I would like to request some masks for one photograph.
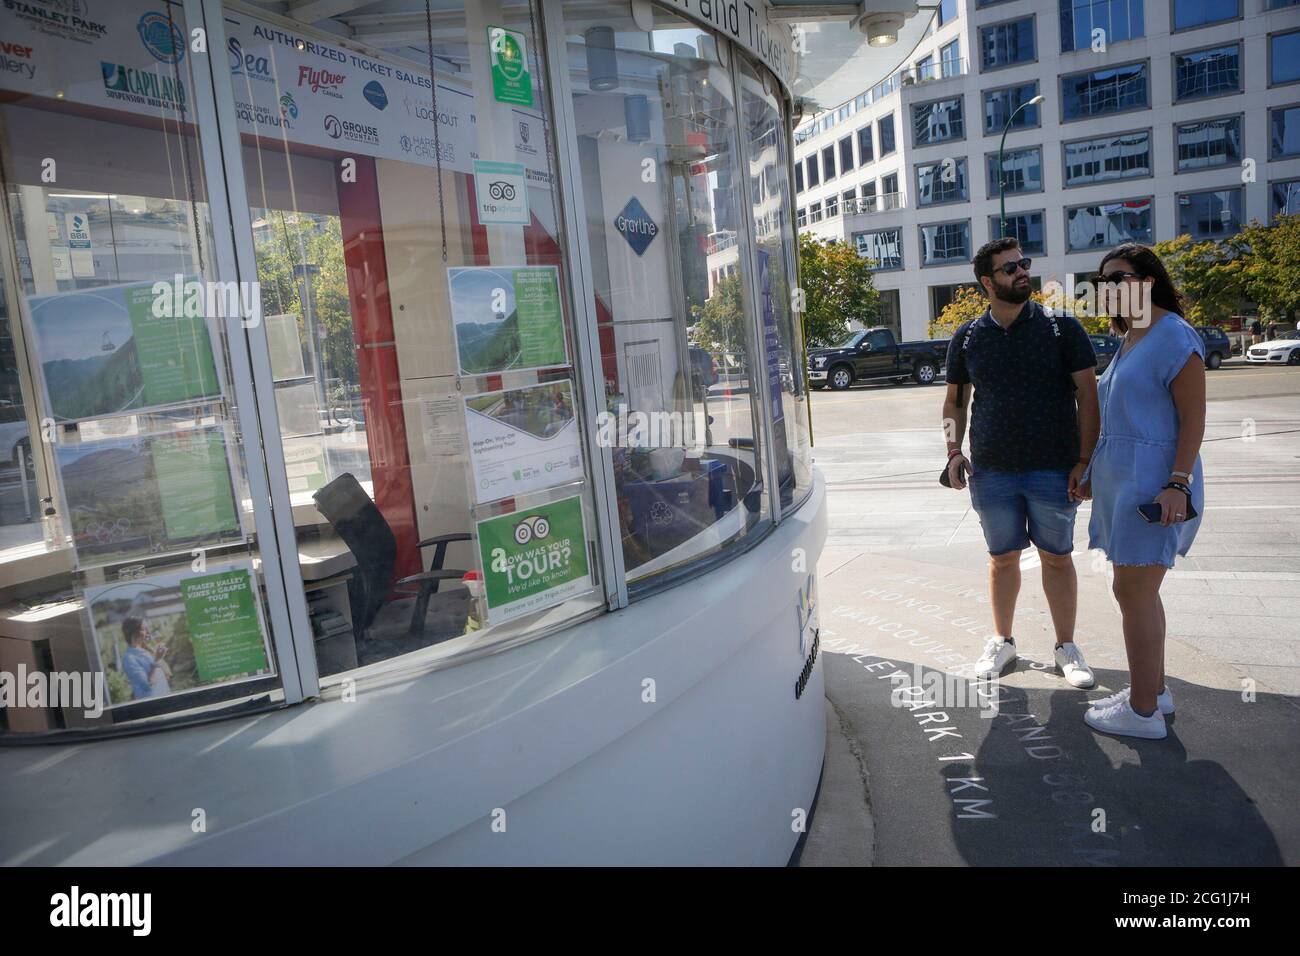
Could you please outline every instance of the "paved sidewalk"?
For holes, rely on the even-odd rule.
[[[999,684],[997,716],[988,716],[988,698],[952,700],[968,684],[952,681],[934,706],[903,704],[890,675],[933,692],[937,674],[966,675],[992,629],[986,594],[986,550],[968,495],[939,489],[935,479],[944,455],[938,430],[915,421],[935,410],[902,406],[942,400],[931,391],[900,389],[844,402],[844,427],[822,409],[816,455],[831,490],[831,533],[819,569],[820,624],[828,698],[866,773],[875,862],[884,865],[1294,865],[1300,861],[1300,823],[1293,812],[1300,787],[1300,495],[1300,401],[1294,394],[1210,399],[1206,517],[1191,557],[1181,560],[1162,591],[1168,616],[1168,680],[1178,706],[1165,741],[1140,741],[1094,734],[1081,720],[1087,701],[1128,683],[1119,615],[1110,591],[1107,563],[1087,551],[1087,506],[1077,517],[1075,561],[1081,587],[1077,639],[1098,676],[1098,688],[1084,692],[1068,686],[1052,666],[1053,632],[1032,551],[1026,554],[1015,632],[1021,658]],[[869,807],[863,799],[852,818],[819,806],[800,865],[835,863],[814,851],[835,844],[840,831],[858,836]],[[883,431],[863,432],[864,407]],[[1255,441],[1242,440],[1245,419],[1254,419]]]

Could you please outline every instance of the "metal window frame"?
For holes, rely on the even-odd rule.
[[[973,228],[971,218],[967,217],[921,224],[917,224],[920,262],[920,268],[940,268],[956,264],[960,264],[969,260],[973,243]],[[966,250],[964,255],[928,263],[924,261],[925,257],[924,229],[961,224],[966,225]]]
[[[1138,180],[1154,178],[1154,127],[1144,127],[1105,134],[1064,140],[1060,144],[1059,154],[1061,162],[1061,190],[1079,189]],[[1113,137],[1129,136],[1138,133],[1146,133],[1148,138],[1148,151],[1151,159],[1148,165],[1148,172],[1142,175],[1124,176],[1109,179],[1078,183],[1068,182],[1068,169],[1067,148],[1073,144],[1086,143]]]
[[[1284,113],[1291,110],[1300,110],[1300,102],[1294,102],[1274,105],[1267,107],[1267,120],[1266,133],[1269,145],[1269,162],[1293,159],[1300,156],[1300,150],[1290,153],[1279,152],[1274,149],[1273,131],[1274,113]],[[1296,116],[1300,119],[1300,111]]]
[[[1300,195],[1300,177],[1291,177],[1274,180],[1269,180],[1267,184],[1269,191],[1269,216],[1268,221],[1271,226],[1277,216],[1285,213],[1275,208],[1274,201],[1273,189],[1279,186],[1285,186],[1289,184],[1295,184],[1297,195]],[[1291,213],[1290,215],[1300,214],[1300,210],[1298,213]]]
[[[1234,165],[1234,161],[1230,161],[1213,165],[1183,168],[1179,164],[1179,138],[1182,127],[1202,123],[1213,123],[1229,120],[1235,120],[1238,124],[1241,150],[1245,150],[1245,126],[1244,113],[1238,112],[1203,118],[1199,118],[1173,123],[1172,128],[1172,137],[1174,169],[1175,175],[1188,174],[1223,168]],[[1240,157],[1235,162],[1239,165]]]
[[[1176,26],[1175,19],[1175,11],[1179,0],[1169,0],[1168,7],[1168,16],[1169,32],[1171,36],[1222,24],[1235,22],[1243,20],[1243,0],[1236,0],[1237,10],[1236,15],[1183,27]]]
[[[1042,249],[1027,248],[1022,245],[1022,250],[1028,254],[1045,257],[1049,255],[1048,244],[1047,210],[1043,208],[1027,209],[1028,210],[1007,211],[1005,220],[1009,221],[1016,218],[1037,215],[1041,216],[1042,242]],[[998,223],[1001,217],[997,212],[987,217],[989,225],[990,236],[994,235],[994,224]]]
[[[990,129],[986,125],[987,117],[987,106],[990,96],[1016,90],[1029,85],[1034,89],[1025,102],[1041,92],[1041,84],[1038,78],[1032,80],[981,90],[981,121],[982,135],[986,137],[1000,136],[1002,129],[1000,125]],[[1010,132],[1015,132],[1042,128],[1042,115],[1041,104],[1037,104],[1032,108],[1038,122],[1013,125]],[[1008,117],[1017,109],[1018,105],[1008,113]],[[1029,111],[1027,108],[1021,115],[1028,115]],[[1005,119],[1001,125],[1005,126]]]
[[[1043,154],[1043,146],[1039,144],[1025,146],[1008,149],[1003,152],[1004,159],[1020,153],[1031,152],[1037,152],[1040,166],[1039,187],[1035,189],[1014,190],[1008,189],[1005,194],[1009,196],[1042,194],[1045,190],[1045,168]],[[996,161],[999,151],[993,150],[985,152],[985,165],[987,193],[987,197],[991,199],[998,195],[998,185],[993,176]]]
[[[967,127],[965,113],[965,94],[960,92],[947,96],[939,97],[910,104],[910,132],[913,150],[923,149],[944,144],[956,143],[965,141],[967,137]],[[935,139],[922,143],[917,141],[917,111],[940,104],[953,102],[957,104],[957,113],[961,128],[960,134],[948,136],[941,139]]]
[[[1227,193],[1234,194],[1239,198],[1237,222],[1233,226],[1234,231],[1239,231],[1245,223],[1246,205],[1245,185],[1240,184],[1189,190],[1181,190],[1175,193],[1174,201],[1175,211],[1175,227],[1179,235],[1184,234],[1182,223],[1181,206],[1183,197],[1190,197],[1220,193]],[[1189,231],[1185,233],[1197,241],[1214,240],[1226,237],[1232,233],[1219,237]]]
[[[270,625],[279,660],[286,702],[293,703],[319,695],[319,677],[300,568],[283,448],[277,439],[280,435],[265,323],[245,329],[242,321],[226,319],[241,424],[264,579],[271,613]],[[196,117],[200,128],[234,131],[233,144],[216,135],[200,137],[213,225],[229,223],[230,229],[214,228],[213,246],[219,277],[258,276],[233,90],[225,71],[217,69],[213,63],[224,65],[227,41],[222,0],[183,0],[187,23],[203,25],[208,41],[207,82],[197,82]]]
[[[1267,56],[1266,71],[1267,81],[1266,88],[1270,89],[1292,85],[1300,83],[1300,76],[1290,80],[1276,81],[1273,76],[1274,55],[1273,42],[1280,37],[1300,34],[1300,28],[1287,29],[1271,32],[1266,36],[1267,44]]]
[[[1036,64],[1040,59],[1037,32],[1037,11],[1026,14],[1007,18],[1003,20],[980,24],[977,31],[976,38],[979,54],[980,73],[991,73],[1022,66]],[[1001,28],[1024,21],[1029,20],[1031,25],[1030,34],[1033,44],[1033,53],[1032,58],[989,65],[985,65],[984,50],[984,37],[986,31]]]
[[[1106,244],[1077,248],[1070,246],[1069,237],[1070,213],[1079,209],[1091,208],[1111,204],[1103,200],[1066,205],[1063,210],[1063,237],[1065,254],[1093,253],[1097,250],[1106,248]],[[1123,241],[1143,242],[1148,245],[1154,245],[1156,240],[1155,197],[1153,193],[1142,196],[1131,196],[1116,200],[1121,203],[1146,200],[1149,204],[1148,214],[1150,219],[1150,235],[1147,240],[1129,239]]]
[[[1245,90],[1243,43],[1239,39],[1197,47],[1171,51],[1170,59],[1172,104],[1176,105],[1184,103],[1198,102],[1221,97],[1241,94]],[[1235,48],[1237,56],[1237,72],[1238,80],[1236,88],[1213,92],[1195,93],[1180,96],[1178,84],[1180,58],[1218,50],[1225,50]]]
[[[1152,109],[1152,84],[1151,57],[1145,57],[1128,61],[1064,73],[1057,76],[1056,89],[1058,96],[1058,120],[1060,125],[1075,122],[1083,122],[1100,118],[1117,116],[1139,111]],[[1145,104],[1097,113],[1082,114],[1070,117],[1066,116],[1066,100],[1063,83],[1078,77],[1091,75],[1108,70],[1117,70],[1138,65],[1143,68],[1145,81]]]

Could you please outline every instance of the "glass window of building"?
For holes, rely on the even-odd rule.
[[[1136,242],[1149,245],[1153,242],[1152,219],[1152,200],[1148,197],[1137,199],[1074,207],[1066,209],[1067,247],[1070,252],[1112,247],[1125,242]]]
[[[880,156],[882,157],[895,151],[896,147],[895,138],[894,115],[890,113],[880,118],[877,122],[878,134],[880,146]]]
[[[770,486],[759,440],[762,404],[759,389],[738,387],[771,371],[756,350],[757,315],[779,325],[789,273],[782,247],[772,245],[762,278],[753,274],[743,201],[756,197],[752,168],[744,170],[738,137],[741,109],[726,60],[733,52],[665,8],[653,7],[653,29],[641,29],[627,3],[575,1],[562,6],[567,32],[568,64],[591,255],[592,303],[600,325],[601,359],[610,412],[622,409],[661,433],[632,436],[612,449],[623,556],[629,584],[643,585],[664,574],[675,576],[700,559],[721,553],[768,526]],[[775,206],[788,203],[787,186],[769,178],[760,227],[782,244],[789,225],[773,217]],[[642,174],[647,160],[658,173],[648,184]],[[785,157],[763,163],[763,169],[785,168]],[[757,122],[758,139],[765,137],[770,118]],[[620,222],[654,224],[624,230]],[[819,219],[820,207],[813,203],[809,219]],[[787,334],[782,340],[792,350],[798,342]],[[765,289],[757,309],[753,289]],[[672,425],[667,437],[654,422]]]
[[[1173,11],[1172,16],[1172,28],[1176,31],[1196,28],[1239,18],[1241,14],[1240,9],[1241,0],[1172,0]]]
[[[1033,62],[1036,58],[1035,33],[1035,17],[1029,16],[1014,20],[980,27],[979,32],[982,70],[988,71],[1022,63]]]
[[[835,149],[833,145],[822,148],[821,153],[823,180],[828,182],[836,177],[836,172]]]
[[[1270,213],[1273,218],[1279,215],[1300,215],[1300,179],[1277,181],[1270,183]]]
[[[838,144],[839,150],[839,164],[841,173],[846,172],[853,169],[855,165],[854,157],[853,136],[846,136],[841,139]]]
[[[1061,52],[1091,49],[1095,30],[1101,30],[1106,45],[1144,36],[1143,0],[1059,0],[1061,24]]]
[[[874,160],[872,132],[872,127],[868,125],[857,130],[856,134],[859,160],[859,165],[864,165]]]
[[[934,79],[938,76],[933,53],[930,53],[915,62],[914,67],[914,73],[915,79],[919,82]]]
[[[995,90],[985,91],[983,95],[984,111],[984,131],[986,135],[1000,133],[1005,129],[1009,119],[1015,114],[1015,120],[1010,129],[1032,128],[1040,125],[1039,104],[1029,105],[1017,115],[1016,110],[1039,94],[1039,86],[1037,80],[1033,82]]]
[[[873,261],[873,270],[878,271],[899,270],[903,268],[902,231],[900,226],[881,230],[855,233],[853,239],[859,255]]]
[[[1239,164],[1242,158],[1242,116],[1233,116],[1179,124],[1175,127],[1177,168],[1179,172]]]
[[[231,4],[224,22],[242,58],[228,73],[237,112],[252,119],[240,141],[251,235],[266,311],[275,402],[299,549],[318,558],[301,575],[322,676],[418,651],[427,659],[555,628],[605,606],[590,463],[583,422],[606,410],[589,406],[577,366],[573,311],[562,240],[545,72],[528,63],[531,86],[503,98],[488,73],[461,65],[489,63],[493,41],[506,57],[540,49],[528,5],[493,19],[476,3],[441,13],[433,47],[397,37],[341,47],[326,33],[303,25],[291,35]],[[623,196],[606,218],[626,223],[628,241],[665,219],[648,191]],[[647,412],[670,405],[649,385],[644,393],[620,390],[629,406]],[[685,350],[670,356],[656,349],[656,374],[690,367]],[[540,587],[542,561],[568,565],[553,587]],[[635,129],[653,121],[637,101],[619,113]],[[606,367],[616,395],[628,379],[624,365]],[[722,245],[727,233],[718,228],[707,240]]]
[[[1223,239],[1239,233],[1242,223],[1243,188],[1213,190],[1179,194],[1177,200],[1179,233],[1191,236],[1196,239]]]
[[[1267,9],[1274,10],[1296,5],[1300,5],[1300,0],[1268,0]]]
[[[794,163],[795,183],[796,192],[802,192],[804,189],[803,162]]]
[[[938,26],[943,26],[955,20],[958,16],[958,7],[957,0],[940,0],[936,19]]]
[[[843,199],[845,215],[855,211],[855,202],[857,198],[857,189],[855,187],[842,192],[841,197]]]
[[[945,78],[960,75],[962,71],[961,66],[960,40],[954,40],[942,46],[940,51],[941,75]]]
[[[914,143],[917,147],[952,140],[964,139],[964,134],[963,97],[959,96],[922,104],[912,106]]]
[[[881,177],[881,209],[887,209],[898,208],[902,201],[900,192],[897,173],[890,173]]]
[[[1270,110],[1270,159],[1300,156],[1300,105],[1295,105]]]
[[[815,152],[806,159],[806,175],[807,185],[810,189],[820,185],[821,180],[818,154]]]
[[[1041,147],[1036,146],[1006,151],[1002,154],[1002,164],[999,170],[999,153],[990,153],[987,157],[988,181],[988,195],[995,198],[1003,188],[1007,194],[1041,192],[1043,188]]]
[[[1148,65],[1142,62],[1062,76],[1060,82],[1062,97],[1062,119],[1066,121],[1149,107]]]
[[[823,219],[822,210],[822,202],[815,202],[808,207],[809,211],[809,222],[819,222]]]
[[[245,329],[264,322],[256,284],[222,272],[215,238],[222,218],[207,185],[215,142],[197,114],[211,105],[206,63],[188,52],[189,24],[180,5],[123,0],[94,6],[94,23],[55,25],[31,12],[45,7],[12,4],[0,11],[8,61],[32,68],[0,71],[0,297],[0,466],[0,671],[66,687],[60,703],[0,708],[0,724],[10,734],[108,729],[154,719],[186,717],[243,701],[301,697],[251,388],[247,388]],[[99,32],[123,39],[88,56],[84,43]],[[303,429],[319,432],[325,423],[316,416]]]
[[[1233,44],[1174,55],[1175,79],[1175,99],[1179,101],[1237,92],[1241,89],[1240,54],[1240,44]]]
[[[919,226],[922,265],[925,266],[968,261],[971,257],[970,220]]]
[[[740,54],[741,128],[744,132],[754,227],[756,303],[762,340],[765,385],[769,395],[770,419],[779,503],[783,510],[795,506],[810,492],[812,485],[811,435],[803,366],[804,347],[800,317],[791,309],[799,249],[793,227],[789,220],[790,197],[786,135],[788,115],[772,84],[764,79],[762,69]],[[853,190],[843,193],[847,201],[852,199]]]
[[[917,205],[922,206],[953,202],[965,201],[969,199],[967,168],[966,157],[951,157],[931,163],[918,164],[916,168],[917,186]]]
[[[990,237],[1010,236],[1018,239],[1022,251],[1029,255],[1046,255],[1045,228],[1045,212],[1039,211],[1006,214],[1005,229],[999,215],[990,215],[989,220]]]
[[[1140,178],[1152,175],[1151,136],[1149,129],[1067,142],[1063,145],[1064,167],[1064,182],[1066,186],[1077,186],[1130,178]]]
[[[833,218],[839,214],[839,198],[836,194],[832,194],[826,198],[824,206],[825,210],[825,214],[827,218]]]
[[[1269,85],[1279,85],[1300,81],[1300,30],[1269,36]]]

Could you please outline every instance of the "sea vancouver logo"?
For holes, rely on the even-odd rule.
[[[109,62],[101,61],[102,78],[106,97],[158,109],[168,109],[184,112],[186,108],[186,95],[184,86],[171,76]]]
[[[163,13],[150,12],[143,15],[136,26],[143,45],[157,60],[169,64],[177,64],[183,59],[185,48],[185,40],[180,28]]]
[[[250,79],[269,83],[274,81],[268,56],[249,53],[245,53],[238,37],[230,37],[227,44],[232,76],[244,76]]]

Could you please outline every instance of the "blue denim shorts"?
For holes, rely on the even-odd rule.
[[[1069,471],[1044,470],[1021,473],[1012,473],[984,470],[969,476],[969,485],[973,507],[979,517],[989,553],[996,555],[1027,548],[1031,543],[1043,551],[1059,555],[1072,554],[1074,525],[1078,503],[1069,499],[1068,491]]]

